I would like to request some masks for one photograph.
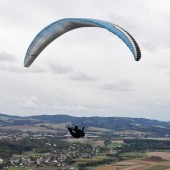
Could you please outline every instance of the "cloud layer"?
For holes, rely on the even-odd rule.
[[[170,120],[169,112],[170,94],[169,96],[170,84],[170,51],[169,47],[170,31],[170,0],[142,0],[132,0],[129,2],[122,0],[117,1],[115,0],[88,0],[84,1],[74,0],[64,0],[60,1],[50,0],[50,2],[43,0],[12,0],[0,1],[0,63],[0,112],[6,114],[22,115],[51,114],[68,114],[78,116],[125,116],[153,118],[163,120]],[[124,43],[120,39],[103,29],[95,28],[86,28],[73,30],[59,37],[57,41],[53,41],[40,55],[34,64],[29,68],[24,68],[23,63],[26,51],[29,45],[38,32],[50,23],[63,18],[79,18],[94,18],[104,20],[115,23],[129,32],[136,40],[141,48],[142,56],[140,62],[135,62],[130,52]]]

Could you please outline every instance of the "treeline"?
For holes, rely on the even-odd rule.
[[[122,153],[128,152],[145,151],[162,150],[170,150],[170,141],[166,140],[162,140],[146,139],[125,139],[124,142],[126,144],[122,145],[121,150]]]
[[[5,140],[1,140],[0,143],[0,157],[5,158],[12,156],[14,154],[20,154],[24,151],[29,151],[33,149],[34,148],[30,145],[26,143],[21,142],[14,140],[15,141]]]
[[[50,143],[49,145],[49,141],[51,140],[43,139],[34,139],[26,138],[22,140],[7,140],[9,139],[0,140],[0,157],[2,158],[6,158],[10,157],[14,154],[21,154],[24,152],[30,151],[34,150],[34,152],[39,153],[53,152],[55,147],[55,150],[59,151],[63,150],[68,149],[69,145],[67,142],[59,140],[55,140],[55,145],[54,145]]]
[[[95,166],[95,167],[100,165],[113,163],[114,160],[112,159],[103,159],[103,160],[91,162],[84,163],[78,164],[78,166],[79,170],[85,170],[87,166],[88,167],[91,166]]]

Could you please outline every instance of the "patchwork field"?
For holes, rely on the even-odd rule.
[[[93,169],[96,170],[170,170],[170,152],[149,152],[145,154],[149,156],[149,157],[154,156],[158,156],[162,158],[162,160],[157,161],[155,158],[154,162],[152,159],[142,159],[140,160],[136,159],[124,161],[121,161],[111,165],[100,166]]]
[[[141,162],[126,161],[128,162],[123,162],[123,164],[121,164],[121,162],[117,164],[110,165],[100,166],[93,169],[96,170],[170,170],[170,164],[166,164],[165,162],[165,164],[161,163],[162,164],[157,164],[150,162],[145,162],[139,161]]]
[[[118,166],[110,165],[105,165],[107,166],[102,166],[94,168],[94,170],[118,170]]]
[[[149,156],[158,156],[162,158],[164,160],[170,160],[170,152],[150,152],[146,154]]]
[[[9,129],[16,130],[25,131],[38,132],[42,132],[40,131],[47,132],[64,132],[62,131],[66,132],[67,130],[67,128],[65,128],[66,124],[65,123],[57,124],[46,123],[44,124],[28,125],[21,125],[5,126],[1,126],[0,129]]]

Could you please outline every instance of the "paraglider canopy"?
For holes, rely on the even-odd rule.
[[[116,35],[125,43],[132,53],[136,61],[140,61],[141,55],[140,49],[134,38],[126,31],[122,28],[112,23],[100,20],[95,19],[79,18],[67,18],[55,22],[49,25],[39,32],[30,45],[26,53],[26,55],[24,61],[24,65],[25,67],[29,67],[43,50],[54,40],[63,34],[67,32],[78,28],[85,27],[96,27],[103,28],[109,31],[115,35]]]

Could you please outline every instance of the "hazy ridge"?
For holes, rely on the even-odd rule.
[[[49,115],[29,116],[25,117],[17,116],[13,116],[2,114],[0,114],[0,125],[1,127],[5,126],[26,125],[34,125],[40,123],[52,123],[56,124],[63,123],[70,123],[72,122],[80,124],[83,122],[86,127],[87,128],[92,127],[110,129],[108,130],[123,131],[134,131],[145,132],[161,135],[161,134],[170,136],[170,122],[159,121],[157,120],[152,120],[143,118],[139,118],[119,117],[77,117],[66,115]]]

